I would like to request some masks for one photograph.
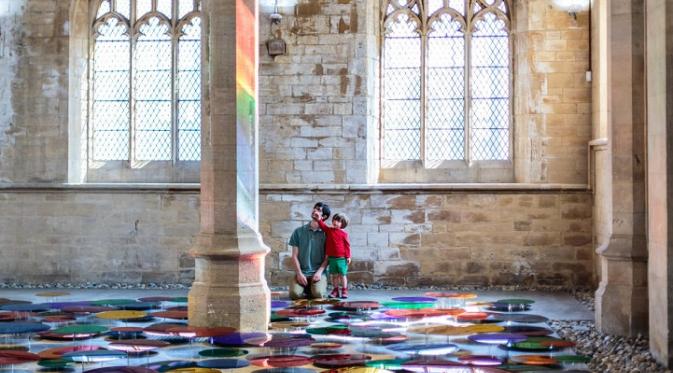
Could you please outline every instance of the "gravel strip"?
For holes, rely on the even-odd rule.
[[[670,373],[671,371],[664,368],[655,361],[649,351],[649,342],[647,338],[640,335],[634,338],[627,338],[608,335],[597,331],[592,321],[562,321],[554,320],[548,324],[563,338],[577,342],[576,353],[593,357],[588,365],[592,372],[613,372],[646,373],[663,372]]]

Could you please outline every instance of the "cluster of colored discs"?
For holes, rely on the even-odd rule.
[[[186,298],[162,297],[35,303],[0,298],[0,372],[211,372],[232,371],[270,373],[292,372],[299,373],[320,371],[373,373],[393,371],[414,372],[478,372],[487,373],[553,370],[586,371],[587,357],[574,354],[572,342],[556,338],[546,324],[547,318],[531,313],[533,301],[524,299],[504,299],[493,302],[478,302],[475,294],[431,292],[421,297],[398,297],[386,302],[325,300],[295,301],[273,300],[269,333],[239,332],[230,327],[202,328],[187,326]],[[52,292],[37,295],[56,297]]]

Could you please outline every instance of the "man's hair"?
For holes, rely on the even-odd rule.
[[[339,221],[341,221],[341,228],[344,229],[348,226],[349,220],[349,219],[345,214],[341,213],[336,213],[333,218],[333,222],[334,220]]]
[[[329,218],[331,214],[331,210],[329,206],[325,203],[321,202],[319,202],[314,205],[314,209],[319,208],[321,208],[323,221]]]

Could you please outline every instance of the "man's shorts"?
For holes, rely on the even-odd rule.
[[[347,275],[348,270],[348,266],[347,259],[343,257],[329,257],[328,259],[329,269],[329,273],[332,274]]]

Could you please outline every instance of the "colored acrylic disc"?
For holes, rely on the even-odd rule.
[[[7,311],[30,312],[42,312],[50,310],[52,307],[48,304],[9,304],[1,307],[1,309]]]
[[[526,365],[553,365],[558,363],[558,361],[552,357],[540,355],[518,355],[510,357],[510,361]]]
[[[114,351],[99,349],[100,350],[86,351],[78,351],[66,353],[62,355],[65,358],[69,358],[76,362],[101,362],[124,358],[128,355],[126,353],[119,351]]]
[[[301,317],[314,316],[319,315],[325,313],[325,310],[316,308],[301,308],[297,309],[287,309],[279,310],[276,312],[279,316],[294,317]]]
[[[367,361],[372,360],[370,356],[362,354],[332,354],[328,355],[318,355],[314,356],[314,365],[321,368],[340,368],[352,366],[363,366]]]
[[[211,359],[207,360],[202,360],[197,363],[198,367],[208,368],[225,369],[229,369],[242,368],[247,366],[250,364],[248,361],[239,359]]]
[[[72,352],[87,351],[93,351],[98,350],[102,348],[101,346],[87,345],[82,345],[78,346],[69,346],[50,348],[37,353],[41,359],[61,359],[64,354]]]
[[[420,327],[409,329],[409,332],[424,334],[443,335],[452,336],[467,335],[479,333],[496,333],[504,331],[504,327],[498,325],[488,324],[478,324],[476,325],[460,326],[442,325],[436,326]]]
[[[321,342],[317,343],[313,343],[310,345],[311,349],[312,349],[317,352],[320,353],[324,351],[332,351],[336,350],[341,349],[343,345],[341,343],[331,342]]]
[[[476,322],[486,320],[489,316],[489,314],[485,312],[466,312],[456,316],[456,320],[460,322]]]
[[[10,322],[6,322],[0,323],[0,335],[15,334],[25,334],[42,332],[50,329],[49,326],[42,323],[32,322],[21,322],[14,321]]]
[[[172,360],[164,361],[154,362],[143,365],[144,367],[155,370],[155,371],[160,372],[174,371],[176,369],[187,368],[191,368],[196,366],[196,362],[192,361]]]
[[[124,310],[144,311],[149,310],[156,309],[160,308],[160,307],[159,303],[153,302],[136,302],[132,303],[128,303],[119,305],[117,307]]]
[[[106,367],[89,370],[85,371],[85,373],[156,373],[157,371],[148,368],[140,367],[118,366],[111,367]]]
[[[57,297],[69,295],[71,294],[69,292],[61,291],[48,291],[46,292],[39,292],[35,294],[36,296],[43,297]]]
[[[334,308],[340,310],[349,311],[353,311],[374,310],[379,309],[382,305],[378,302],[374,301],[349,301],[345,302],[340,302],[335,304]]]
[[[310,334],[323,335],[342,335],[344,336],[351,335],[351,333],[347,326],[343,325],[332,325],[334,326],[318,327],[310,328],[306,329],[306,333]]]
[[[188,319],[188,313],[185,309],[185,311],[164,311],[154,312],[150,314],[152,317],[162,318],[180,320],[184,320]]]
[[[166,331],[172,335],[181,337],[186,338],[209,338],[227,335],[235,332],[235,328],[225,327],[203,327],[181,326],[176,327],[169,327]]]
[[[220,346],[233,347],[237,347],[248,346],[247,341],[251,340],[270,339],[269,335],[265,333],[256,333],[252,332],[244,333],[235,332],[225,335],[213,337],[211,343]]]
[[[493,303],[505,304],[510,305],[530,305],[536,302],[534,301],[529,299],[525,299],[514,298],[510,299],[501,299]]]
[[[404,356],[414,355],[429,356],[434,356],[451,354],[455,352],[460,348],[457,345],[448,343],[434,343],[430,344],[418,343],[402,343],[398,344],[388,345],[387,348],[397,353],[400,353]]]
[[[432,297],[396,297],[392,298],[393,301],[411,303],[433,303],[437,301],[437,299]]]
[[[173,328],[186,327],[186,324],[182,323],[157,323],[148,326],[144,328],[144,332],[147,336],[159,338],[173,338],[176,336],[169,331],[169,330]]]
[[[533,323],[543,323],[548,321],[548,318],[539,315],[523,314],[514,313],[510,314],[496,313],[491,313],[489,318],[496,322],[512,322],[532,324]]]
[[[518,351],[535,351],[540,352],[557,350],[561,347],[557,347],[553,344],[557,343],[562,344],[568,342],[557,338],[551,337],[529,337],[526,341],[515,343],[511,346],[507,346],[506,349]],[[504,348],[504,345],[499,347]]]
[[[139,298],[138,301],[141,302],[148,302],[152,303],[165,302],[171,301],[174,297],[160,296],[154,296],[152,297],[147,297]]]
[[[86,305],[73,305],[71,306],[66,306],[61,309],[65,312],[76,314],[84,314],[97,313],[116,310],[111,307],[100,306]]]
[[[295,348],[308,346],[315,342],[315,341],[310,335],[306,334],[273,334],[270,339],[262,340],[262,343],[258,344],[251,339],[247,340],[246,343],[253,345],[259,345],[260,347],[281,348]]]
[[[103,326],[90,324],[75,324],[61,327],[52,331],[55,334],[67,335],[76,334],[98,334],[103,333],[108,331],[108,328]]]
[[[190,368],[182,368],[171,370],[167,371],[169,372],[174,373],[221,373],[221,369],[205,368],[197,367],[194,367]]]
[[[94,314],[98,318],[108,320],[127,320],[138,319],[146,317],[148,313],[141,311],[119,310],[115,311],[106,311]]]
[[[249,359],[251,363],[256,366],[267,368],[271,367],[284,368],[294,367],[306,365],[311,364],[312,360],[308,356],[294,355],[271,355],[269,356],[262,356],[251,358]]]
[[[133,353],[152,351],[160,348],[169,346],[170,343],[163,341],[156,340],[136,339],[127,340],[113,341],[109,343],[109,348],[113,350],[124,351],[124,352]]]
[[[273,322],[270,324],[270,328],[276,330],[295,329],[308,327],[310,325],[308,322],[300,321],[281,321],[277,322]]]
[[[199,352],[199,355],[203,357],[212,358],[235,357],[246,355],[248,354],[248,351],[246,350],[235,348],[222,348],[220,349],[213,349],[203,350]]]
[[[315,370],[310,368],[303,368],[293,367],[291,368],[273,368],[261,369],[253,371],[253,373],[315,373]]]
[[[136,303],[137,301],[133,299],[104,299],[102,300],[98,300],[91,302],[92,305],[99,306],[108,306],[117,307],[122,305]]]
[[[282,308],[286,308],[290,306],[290,302],[288,301],[276,300],[272,300],[271,303],[271,308],[275,309]]]
[[[531,310],[531,306],[528,304],[514,304],[496,303],[492,303],[487,309],[491,311],[506,312],[519,312]]]
[[[471,335],[467,337],[472,342],[484,344],[493,344],[497,345],[521,342],[529,338],[525,335],[520,334],[504,333],[484,333],[482,334]]]
[[[505,327],[505,332],[510,333],[521,334],[525,335],[529,337],[540,336],[547,336],[553,334],[552,330],[544,327],[524,325],[513,325]]]
[[[371,360],[366,362],[364,366],[381,369],[396,370],[402,370],[405,362],[409,361],[409,359],[385,359],[381,360]]]
[[[458,357],[459,361],[466,364],[478,366],[496,366],[501,365],[503,361],[499,358],[494,356],[484,355],[466,355]]]
[[[13,365],[26,363],[40,360],[39,355],[30,352],[20,351],[2,350],[0,353],[0,365]]]

